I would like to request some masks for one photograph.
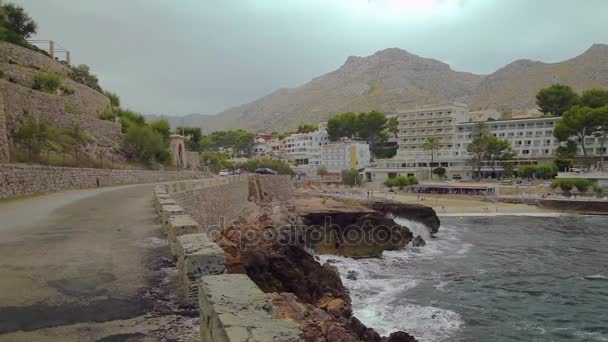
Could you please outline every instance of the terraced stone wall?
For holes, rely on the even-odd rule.
[[[9,162],[9,148],[7,136],[6,119],[4,108],[4,104],[3,97],[2,93],[0,91],[0,164]]]
[[[50,192],[91,188],[102,186],[143,183],[165,182],[210,177],[206,173],[191,171],[169,171],[133,170],[92,169],[84,168],[70,168],[19,164],[0,164],[0,199]]]

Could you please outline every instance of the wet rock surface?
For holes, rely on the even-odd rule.
[[[250,213],[249,217],[241,217],[236,223],[226,228],[218,242],[225,252],[226,265],[228,273],[246,273],[263,292],[273,293],[272,302],[275,315],[279,318],[294,320],[303,332],[306,341],[325,341],[329,342],[346,341],[417,341],[406,333],[398,334],[392,337],[382,337],[372,329],[368,328],[353,316],[350,297],[336,269],[329,264],[321,265],[306,248],[303,224],[306,220],[298,216],[290,202],[282,205],[270,205],[258,212]],[[366,210],[362,216],[361,213],[343,215],[340,219],[351,218],[356,222],[367,215],[377,215],[386,218],[383,214],[371,214]],[[409,232],[409,241],[413,238]],[[402,339],[408,335],[411,339]]]
[[[313,206],[310,199],[305,199],[305,205],[298,205],[298,214],[301,218],[306,246],[321,254],[332,254],[356,258],[381,257],[384,250],[396,250],[404,247],[414,238],[409,229],[396,223],[387,214],[369,209],[356,204],[341,202],[321,202],[317,208]]]
[[[426,241],[419,235],[413,239],[411,243],[412,247],[423,247],[426,245]]]
[[[429,228],[431,233],[434,234],[438,232],[440,225],[440,221],[436,214],[435,210],[430,207],[422,205],[404,203],[386,199],[374,199],[369,203],[369,207],[380,212],[390,214],[423,223]]]

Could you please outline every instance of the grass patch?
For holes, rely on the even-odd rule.
[[[58,89],[62,86],[62,76],[58,74],[53,72],[39,71],[36,75],[34,79],[34,83],[32,89],[41,91],[47,93],[52,94],[56,94]]]

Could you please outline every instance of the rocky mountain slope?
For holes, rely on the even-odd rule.
[[[176,125],[184,123],[200,126],[206,131],[234,128],[268,131],[281,131],[291,129],[302,123],[315,123],[327,120],[333,114],[348,111],[368,111],[374,109],[391,112],[426,104],[455,100],[467,102],[472,110],[496,109],[506,113],[519,113],[536,109],[534,97],[539,88],[558,82],[570,85],[578,91],[595,86],[608,86],[608,45],[596,44],[580,56],[559,63],[548,63],[526,60],[518,60],[489,75],[480,75],[452,70],[448,64],[432,59],[424,58],[396,48],[386,49],[367,57],[349,57],[339,69],[316,78],[304,85],[290,89],[280,89],[253,102],[232,108],[213,116],[191,115],[185,119],[169,118]]]

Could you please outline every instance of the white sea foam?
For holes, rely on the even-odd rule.
[[[419,223],[396,218],[397,223],[407,226],[415,235],[421,235],[427,242],[427,246],[420,248],[413,248],[409,246],[400,251],[385,251],[381,259],[353,259],[328,255],[321,256],[322,263],[332,259],[339,270],[344,283],[351,293],[354,312],[357,318],[383,335],[399,330],[407,331],[423,342],[446,341],[465,325],[463,319],[455,312],[437,307],[438,303],[418,303],[415,298],[408,298],[407,292],[419,285],[423,281],[437,282],[435,288],[443,291],[449,282],[441,281],[439,274],[428,273],[421,279],[416,278],[415,272],[409,272],[405,269],[411,260],[429,259],[451,257],[462,257],[471,249],[472,245],[461,241],[457,229],[444,226],[436,238],[432,238],[427,227]],[[349,271],[356,274],[356,280],[345,278]]]
[[[588,280],[597,280],[608,281],[608,277],[604,275],[597,274],[595,275],[591,275],[583,277]]]

